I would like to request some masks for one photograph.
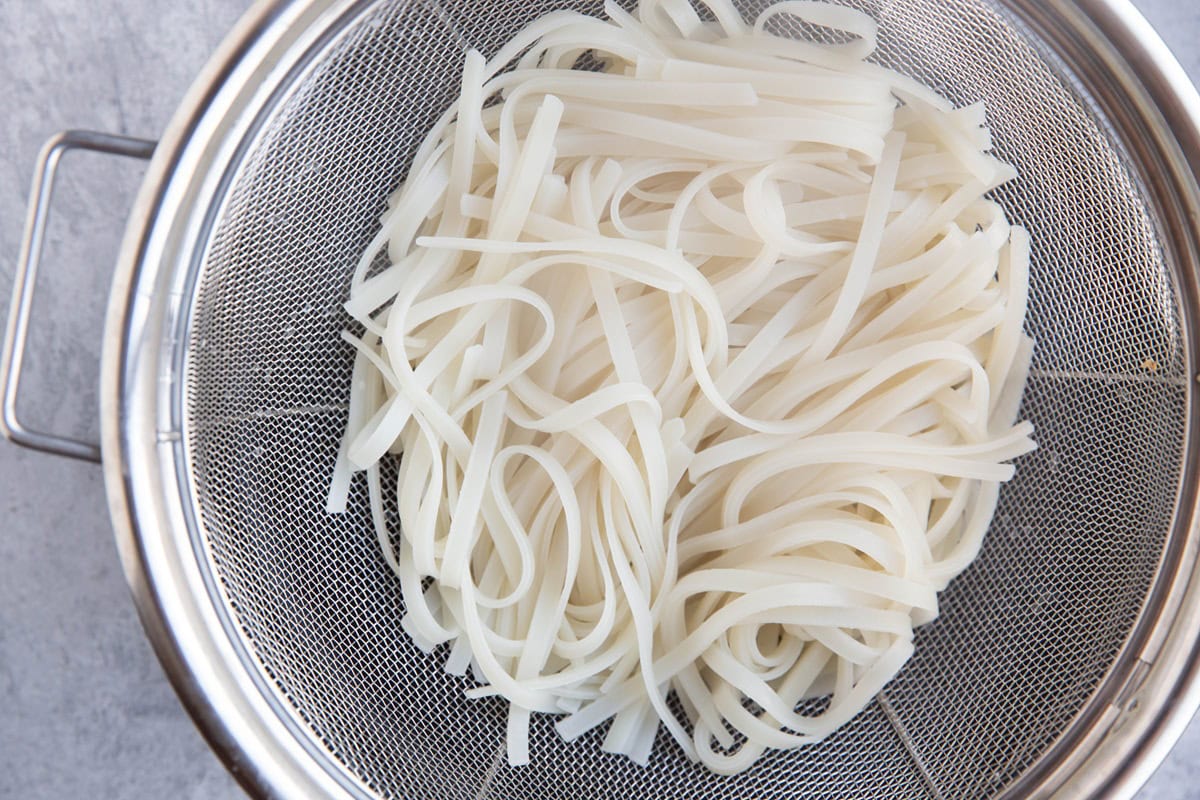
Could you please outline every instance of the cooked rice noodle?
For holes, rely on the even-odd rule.
[[[818,742],[861,711],[912,655],[913,629],[938,615],[937,594],[976,557],[1013,459],[1033,448],[1031,425],[1015,422],[1033,347],[1023,332],[1031,242],[985,194],[1016,173],[992,156],[982,105],[957,109],[924,85],[865,61],[875,46],[875,23],[858,11],[822,3],[786,0],[746,22],[726,0],[705,0],[706,16],[685,0],[644,0],[635,15],[609,3],[606,21],[561,11],[536,20],[489,62],[473,50],[465,57],[461,93],[423,142],[354,273],[346,309],[358,323],[348,422],[327,501],[330,512],[345,511],[354,472],[365,472],[375,533],[404,597],[403,629],[426,652],[445,646],[446,670],[478,679],[469,697],[500,696],[508,702],[508,761],[527,762],[532,713],[560,714],[556,730],[568,741],[610,722],[602,747],[646,764],[661,724],[686,755],[723,774],[749,769],[765,750]],[[834,44],[775,35],[798,24],[840,32]],[[380,461],[399,454],[398,483],[384,486]],[[400,529],[391,530],[385,508],[395,502]]]

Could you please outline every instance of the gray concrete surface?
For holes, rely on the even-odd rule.
[[[0,441],[0,798],[235,798],[243,796],[194,729],[165,680],[136,619],[111,540],[100,472],[95,466],[32,453]],[[246,0],[196,0],[166,4],[143,0],[0,0],[0,295],[6,307],[34,157],[41,142],[58,128],[81,127],[157,137],[199,67],[246,6]],[[141,173],[140,165],[84,156],[69,156],[49,240],[46,269],[39,291],[25,411],[30,422],[94,439],[98,343],[109,272],[128,205]],[[1200,81],[1200,6],[1193,0],[1136,0],[1196,79]],[[1200,723],[1194,723],[1164,765],[1139,795],[1140,800],[1180,800],[1200,796]]]

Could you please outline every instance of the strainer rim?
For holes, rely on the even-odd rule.
[[[366,787],[349,777],[297,722],[255,667],[193,544],[184,494],[189,480],[173,406],[179,397],[174,360],[178,339],[175,329],[187,303],[180,283],[196,258],[191,247],[224,165],[219,157],[246,135],[249,119],[263,112],[263,82],[305,61],[300,45],[311,46],[317,28],[365,6],[367,0],[259,0],[235,27],[199,75],[165,132],[130,218],[110,298],[102,363],[101,418],[106,488],[122,563],[145,629],[171,681],[202,733],[240,783],[255,796],[369,797]],[[1066,0],[1050,4],[1038,13],[1062,14],[1073,9],[1096,26],[1099,45],[1110,47],[1135,85],[1144,87],[1166,137],[1175,143],[1173,170],[1194,207],[1200,207],[1196,181],[1200,163],[1200,97],[1162,42],[1128,0]],[[1169,587],[1184,609],[1167,637],[1178,645],[1168,701],[1124,750],[1104,781],[1087,780],[1078,764],[1063,764],[1040,785],[1073,781],[1085,795],[1102,790],[1132,794],[1151,773],[1200,703],[1200,587],[1191,578],[1196,565],[1195,536],[1187,537],[1193,545],[1180,555],[1180,582]],[[1038,8],[1036,0],[1003,0],[1006,8]],[[1189,434],[1188,466],[1197,461]],[[1191,532],[1196,508],[1185,509]],[[1196,418],[1195,404],[1189,391],[1189,417]]]

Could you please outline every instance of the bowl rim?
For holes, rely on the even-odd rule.
[[[196,512],[185,496],[191,481],[184,459],[179,384],[183,374],[178,334],[202,256],[192,245],[213,216],[238,153],[253,139],[255,117],[273,105],[342,26],[370,5],[372,0],[258,0],[225,39],[194,82],[166,129],[130,215],[110,295],[101,365],[101,436],[106,489],[119,555],[144,628],[176,692],[210,745],[245,789],[254,796],[364,798],[376,796],[335,759],[253,662],[247,643],[220,600],[210,556],[195,540]],[[1132,796],[1158,766],[1200,705],[1200,547],[1197,484],[1200,479],[1200,447],[1194,435],[1200,412],[1188,380],[1188,423],[1176,521],[1158,579],[1121,658],[1061,738],[1002,797]],[[1103,77],[1094,96],[1103,109],[1142,134],[1132,140],[1131,157],[1154,170],[1153,200],[1176,221],[1178,240],[1171,242],[1185,301],[1200,310],[1200,96],[1173,55],[1129,0],[1002,0],[1002,5],[1063,53],[1088,53]],[[1190,328],[1184,314],[1190,375],[1195,375],[1200,332]]]

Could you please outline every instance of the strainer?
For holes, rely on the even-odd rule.
[[[534,17],[561,6],[599,14],[598,0],[279,0],[259,3],[238,25],[197,81],[159,146],[131,218],[111,297],[102,373],[103,463],[121,557],[147,630],[175,686],[206,736],[244,786],[260,796],[442,798],[958,798],[1130,796],[1174,741],[1199,700],[1200,583],[1197,578],[1197,326],[1200,322],[1200,99],[1160,41],[1125,0],[856,0],[881,23],[878,61],[922,79],[959,103],[985,99],[999,156],[1019,167],[1021,178],[997,193],[1012,219],[1030,228],[1035,245],[1028,329],[1039,343],[1022,415],[1036,422],[1040,449],[1023,460],[1004,494],[981,557],[943,596],[941,618],[919,631],[916,658],[859,717],[821,745],[769,756],[746,774],[720,778],[686,762],[662,737],[645,769],[599,750],[598,734],[565,745],[541,719],[532,730],[532,766],[508,768],[503,754],[504,712],[498,702],[463,700],[463,679],[447,675],[401,633],[399,591],[374,542],[360,486],[346,516],[327,516],[322,500],[344,422],[352,353],[338,337],[351,269],[418,141],[454,95],[464,47],[491,53]],[[43,226],[57,158],[72,146],[145,157],[151,143],[75,131],[54,138],[43,152],[5,347],[4,423],[14,440],[65,455],[98,458],[95,446],[23,429],[16,417],[17,386]],[[755,14],[768,0],[747,0],[744,11]]]

